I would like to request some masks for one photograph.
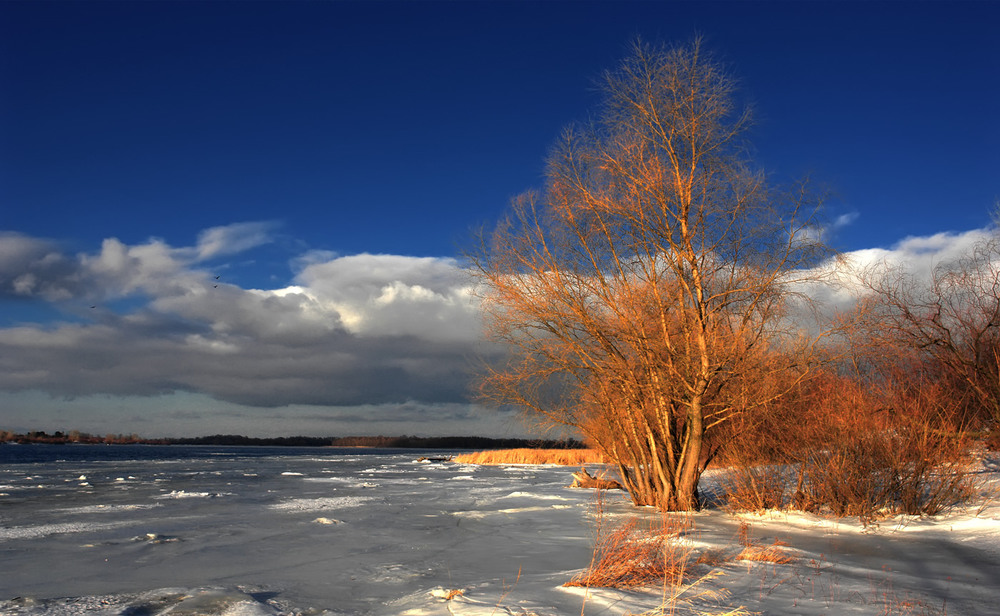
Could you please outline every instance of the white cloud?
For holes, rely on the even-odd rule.
[[[0,232],[0,267],[6,270],[16,264],[41,260],[55,248],[51,243],[42,239],[29,237],[22,234],[9,232]]]
[[[154,298],[172,295],[197,293],[205,289],[208,281],[208,273],[194,269],[208,259],[233,255],[272,241],[271,232],[278,224],[271,222],[248,222],[212,228],[200,233],[196,246],[174,247],[159,239],[152,238],[143,243],[128,245],[113,237],[104,240],[98,252],[67,255],[53,242],[12,233],[0,233],[0,297],[12,295],[40,298],[49,302],[76,300],[95,302],[141,293]]]
[[[857,212],[853,212],[845,214],[839,216],[833,221],[832,225],[834,229],[838,229],[843,227],[848,226],[858,219],[859,215]]]
[[[345,326],[358,335],[386,335],[409,336],[435,340],[472,342],[478,338],[481,326],[469,276],[454,259],[361,254],[308,263],[297,277],[298,287],[321,305],[325,305],[343,316]]]
[[[873,281],[889,269],[910,277],[915,283],[922,284],[930,281],[936,267],[945,266],[971,254],[972,249],[978,244],[989,238],[997,230],[988,228],[959,232],[947,232],[926,236],[904,238],[888,248],[873,248],[850,251],[827,261],[802,277],[806,282],[796,283],[795,289],[810,299],[822,314],[831,315],[835,312],[850,310],[860,298],[870,292],[863,280]]]
[[[115,238],[108,238],[102,244],[101,251],[96,255],[79,255],[81,269],[77,276],[86,281],[96,295],[117,297],[139,292],[155,295],[163,293],[168,289],[191,285],[192,278],[200,277],[187,269],[188,262],[185,258],[186,251],[173,248],[161,240],[152,239],[143,244],[128,246]]]
[[[0,236],[0,255],[12,256],[0,264],[8,295],[21,292],[39,300],[68,299],[87,322],[0,328],[0,391],[44,391],[56,396],[158,396],[172,392],[194,392],[235,404],[250,406],[396,404],[411,400],[419,404],[465,404],[473,345],[478,339],[478,315],[468,292],[466,276],[455,260],[381,255],[338,257],[329,253],[309,253],[293,285],[282,289],[246,289],[219,281],[200,267],[201,259],[258,245],[270,225],[246,223],[200,233],[197,247],[175,247],[155,238],[132,246],[110,237],[97,252],[58,257],[48,269],[39,265],[52,248],[42,241],[20,236]],[[116,310],[104,300],[127,298]],[[82,301],[96,309],[79,310]]]
[[[0,298],[7,296],[32,297],[41,297],[50,301],[56,301],[74,295],[70,278],[76,266],[70,260],[60,253],[57,245],[47,240],[25,236],[17,233],[0,232]]]
[[[242,409],[300,409],[314,408],[358,419],[372,409],[396,409],[401,413],[423,408],[440,419],[467,406],[472,359],[480,348],[480,318],[469,275],[455,259],[364,254],[346,256],[314,251],[292,260],[297,270],[291,285],[276,289],[247,289],[219,280],[202,268],[204,257],[236,254],[239,249],[261,245],[271,225],[243,223],[202,232],[195,246],[172,246],[157,238],[131,245],[109,237],[96,252],[68,256],[52,242],[16,234],[0,234],[0,300],[49,302],[54,306],[77,306],[75,323],[43,323],[0,328],[0,392],[44,392],[59,399],[111,396],[132,400],[188,395]],[[859,269],[881,263],[904,265],[914,273],[929,272],[934,265],[956,258],[989,234],[990,230],[907,238],[888,248],[861,250],[843,255],[843,263]],[[841,286],[813,285],[808,292],[831,307],[849,307],[856,290],[845,277]],[[102,302],[116,297],[130,300],[116,308]],[[829,274],[841,266],[832,262],[825,265]]]
[[[273,241],[272,231],[280,225],[273,221],[258,221],[237,223],[208,229],[203,231],[199,234],[196,248],[198,259],[203,261],[214,257],[236,254]]]
[[[859,217],[859,213],[853,212],[838,216],[830,222],[823,224],[814,224],[808,225],[796,231],[794,239],[800,242],[806,243],[819,242],[828,242],[833,234],[840,229],[854,223]]]
[[[899,268],[918,279],[927,280],[936,267],[953,262],[969,254],[973,247],[987,239],[996,230],[988,229],[976,229],[963,232],[945,232],[927,236],[914,236],[905,238],[887,249],[877,248],[853,251],[845,254],[844,258],[855,270],[863,272],[886,267]]]
[[[37,283],[37,277],[32,273],[26,273],[14,279],[12,285],[14,292],[19,295],[32,295]]]

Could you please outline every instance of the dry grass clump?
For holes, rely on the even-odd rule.
[[[603,495],[598,490],[595,494],[594,508],[596,528],[594,552],[589,568],[563,585],[567,587],[596,587],[626,589],[660,587],[663,593],[662,602],[657,608],[643,612],[641,616],[675,615],[678,601],[690,601],[699,604],[698,613],[707,616],[751,616],[751,612],[742,607],[725,607],[729,594],[725,589],[705,588],[706,584],[724,574],[715,568],[737,560],[785,564],[793,561],[783,548],[788,545],[777,540],[771,546],[761,546],[750,538],[750,525],[741,523],[739,540],[742,551],[734,558],[735,550],[726,548],[698,551],[681,537],[694,532],[691,518],[662,514],[657,518],[630,516],[623,522],[610,523],[604,514]]]
[[[671,540],[684,531],[684,526],[665,517],[660,524],[636,518],[632,518],[612,528],[607,528],[599,521],[593,559],[589,568],[576,576],[564,585],[568,587],[599,587],[623,589],[656,585],[677,586],[682,581],[690,550]]]
[[[991,451],[1000,452],[1000,426],[993,425],[985,434],[983,440],[983,444],[986,449]]]
[[[596,449],[540,449],[520,448],[518,449],[493,450],[461,454],[454,457],[455,462],[470,464],[491,465],[514,464],[554,464],[570,466],[605,463],[604,456]]]
[[[733,559],[738,561],[765,562],[779,564],[787,564],[793,562],[794,558],[788,554],[784,548],[788,547],[787,543],[777,539],[770,545],[762,545],[751,538],[751,526],[745,522],[741,522],[739,531],[738,542],[743,548]]]
[[[779,540],[775,540],[773,544],[764,546],[757,544],[753,544],[746,546],[736,555],[735,560],[742,561],[765,562],[777,564],[788,564],[795,560],[783,549],[789,545]]]
[[[714,569],[733,560],[732,550],[706,550],[696,555],[693,546],[677,539],[692,530],[690,519],[662,515],[658,520],[635,517],[613,526],[607,524],[598,495],[597,506],[597,532],[593,558],[589,568],[563,585],[569,587],[597,587],[623,589],[661,587],[663,594],[661,604],[652,610],[643,612],[641,616],[674,615],[679,601],[690,601],[699,604],[698,613],[707,616],[749,616],[753,614],[742,607],[724,607],[729,595],[727,590],[706,588],[705,583],[716,579],[722,572]],[[743,546],[744,559],[780,563],[792,561],[781,549],[782,543],[776,541],[774,546],[761,547],[749,543]]]
[[[450,601],[455,598],[464,595],[465,591],[461,589],[453,589],[437,588],[431,591],[431,595],[444,601]]]

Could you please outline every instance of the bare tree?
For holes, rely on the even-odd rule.
[[[864,273],[863,278],[868,288],[874,292],[867,319],[869,336],[885,348],[901,348],[918,356],[923,370],[931,372],[934,379],[953,383],[952,391],[957,395],[964,394],[972,414],[992,425],[1000,425],[1000,238],[995,227],[992,234],[975,243],[966,255],[954,261],[937,264],[928,279],[922,279],[901,267],[882,264]]]
[[[813,203],[804,190],[778,191],[767,186],[763,174],[751,170],[741,137],[751,117],[734,104],[734,80],[695,43],[670,49],[635,43],[628,58],[603,77],[604,106],[595,122],[567,129],[550,155],[544,192],[522,194],[473,259],[482,287],[488,332],[511,350],[505,363],[493,365],[482,381],[483,394],[497,403],[517,405],[551,421],[583,431],[616,462],[634,502],[667,511],[699,508],[698,482],[708,455],[705,434],[737,414],[750,411],[781,395],[808,371],[811,341],[796,334],[787,301],[798,276],[822,254],[810,209],[805,219],[800,214]]]

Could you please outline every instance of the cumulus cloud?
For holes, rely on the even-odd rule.
[[[916,283],[929,282],[936,268],[949,265],[971,254],[973,248],[996,234],[997,229],[986,228],[959,232],[943,232],[928,236],[913,236],[905,238],[886,248],[873,248],[850,251],[827,261],[803,277],[812,281],[797,284],[797,290],[807,296],[826,314],[850,309],[861,296],[869,291],[862,282],[863,278],[876,278],[883,272],[890,269],[909,276]]]
[[[0,236],[0,273],[4,293],[53,302],[130,298],[129,309],[114,310],[104,304],[85,312],[86,322],[0,328],[0,391],[40,390],[59,396],[155,396],[177,392],[193,392],[235,404],[263,407],[295,405],[354,406],[368,404],[466,404],[473,348],[479,337],[479,321],[466,274],[455,260],[384,255],[339,256],[316,252],[296,261],[300,269],[290,286],[277,289],[246,289],[220,282],[199,266],[210,256],[232,255],[265,242],[272,224],[242,223],[201,232],[195,246],[175,247],[155,238],[132,246],[110,237],[96,252],[67,256],[45,241],[18,235]]]
[[[207,273],[196,268],[210,259],[237,254],[272,241],[272,233],[278,224],[271,222],[247,222],[211,228],[200,233],[196,246],[174,247],[160,239],[152,238],[143,243],[127,245],[116,238],[106,238],[96,253],[67,254],[56,242],[15,233],[0,233],[0,297],[34,298],[52,302],[75,300],[97,301],[140,293],[151,297],[194,292],[207,283]]]
[[[899,268],[920,280],[928,280],[935,268],[952,263],[971,254],[972,249],[997,232],[993,229],[976,229],[963,232],[943,232],[928,236],[914,236],[908,237],[887,248],[876,248],[853,251],[844,255],[845,260],[854,270],[865,271],[886,267]]]
[[[470,342],[478,336],[479,324],[469,276],[454,259],[361,254],[322,261],[313,260],[296,276],[297,288],[318,303],[341,315],[346,328],[359,335],[413,336],[427,339]]]
[[[40,297],[50,301],[56,301],[70,297],[79,291],[79,284],[74,278],[76,267],[60,250],[56,244],[48,240],[30,237],[16,233],[0,233],[0,298],[23,298]]]

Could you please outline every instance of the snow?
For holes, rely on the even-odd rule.
[[[721,614],[738,609],[765,614],[882,614],[975,615],[996,613],[1000,571],[1000,465],[994,457],[980,462],[978,494],[973,501],[935,518],[895,517],[866,528],[856,520],[795,512],[732,515],[718,508],[671,517],[686,528],[677,540],[690,554],[686,584],[675,598],[661,586],[630,590],[569,588],[562,585],[590,564],[598,506],[591,491],[569,488],[574,468],[522,465],[481,467],[451,463],[420,463],[409,453],[358,455],[282,455],[172,461],[62,462],[0,468],[0,615],[114,614],[255,616],[283,614],[461,616],[584,614],[592,616],[652,613],[662,609],[675,614]],[[607,492],[599,505],[605,526],[636,516],[659,520],[658,512],[633,508],[623,493]],[[791,561],[784,564],[738,560],[742,538],[756,546],[776,545]],[[706,494],[718,485],[718,470],[704,476]],[[89,486],[68,485],[63,479],[86,474]],[[130,477],[128,491],[115,479]]]

